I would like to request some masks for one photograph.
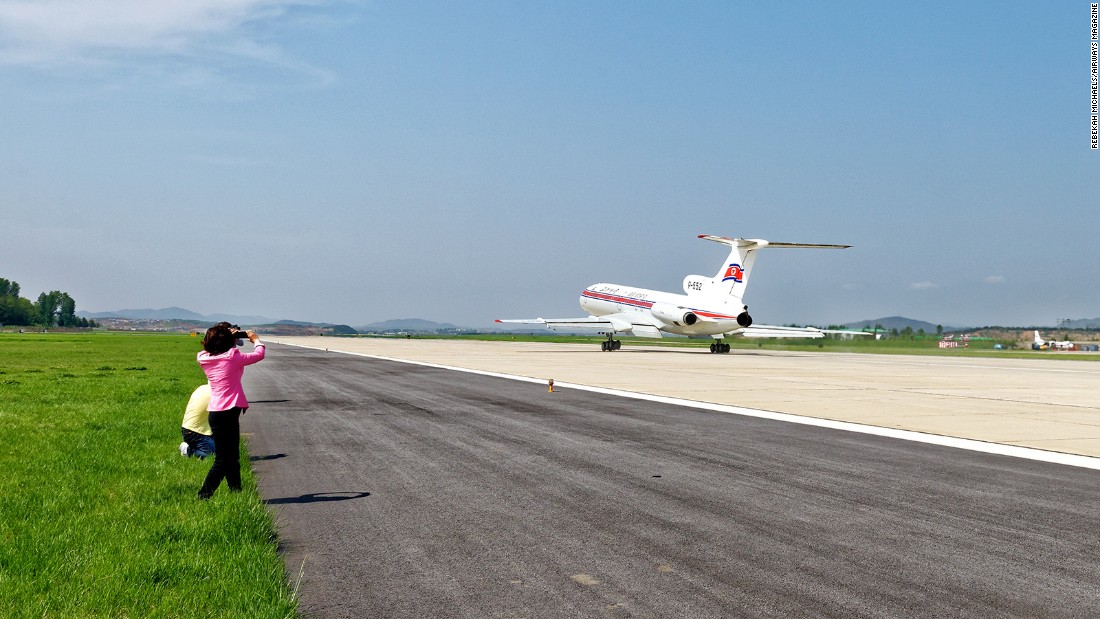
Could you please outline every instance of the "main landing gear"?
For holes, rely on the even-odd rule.
[[[731,346],[720,341],[716,341],[710,345],[710,352],[713,353],[722,354],[729,353],[731,349]]]
[[[607,352],[621,349],[621,341],[613,339],[613,334],[608,334],[608,340],[601,342],[601,350]]]

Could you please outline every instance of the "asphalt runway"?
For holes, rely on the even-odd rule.
[[[1100,459],[1100,403],[1096,398],[1096,387],[1100,382],[1100,364],[1085,356],[1036,354],[1027,359],[968,358],[950,354],[921,356],[779,351],[752,348],[727,355],[713,355],[701,349],[649,347],[630,342],[614,354],[603,354],[595,344],[556,344],[544,342],[499,342],[373,337],[271,337],[273,352],[285,344],[525,377],[545,383],[551,377],[561,385],[607,389],[789,414],[811,419],[822,419],[1076,456],[1079,465],[1095,468]]]
[[[288,572],[300,584],[301,608],[307,617],[1094,617],[1100,608],[1100,476],[1092,470],[573,390],[548,393],[544,385],[293,347],[280,347],[244,373],[252,408],[242,419],[263,496],[276,516]]]

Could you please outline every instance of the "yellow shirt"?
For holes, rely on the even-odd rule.
[[[183,428],[208,436],[213,434],[208,422],[208,406],[211,396],[211,390],[209,384],[204,384],[195,389],[190,398],[186,408],[182,423]]]

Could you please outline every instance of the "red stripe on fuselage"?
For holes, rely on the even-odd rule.
[[[595,292],[587,289],[582,292],[582,296],[598,300],[610,301],[611,302],[649,309],[653,306],[653,302],[622,296]]]
[[[582,292],[582,297],[605,301],[647,309],[651,309],[655,302],[617,295],[597,292],[587,289]],[[736,320],[736,317],[724,314],[691,308],[687,309],[704,318],[719,320]]]

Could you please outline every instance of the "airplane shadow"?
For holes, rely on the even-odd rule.
[[[253,462],[259,461],[263,461],[279,459],[287,457],[287,454],[283,453],[276,454],[272,454],[259,456],[250,456],[249,460]]]
[[[302,495],[295,497],[285,497],[266,500],[263,502],[268,505],[300,504],[343,501],[362,498],[370,496],[370,492],[331,492],[329,493],[311,493]]]

